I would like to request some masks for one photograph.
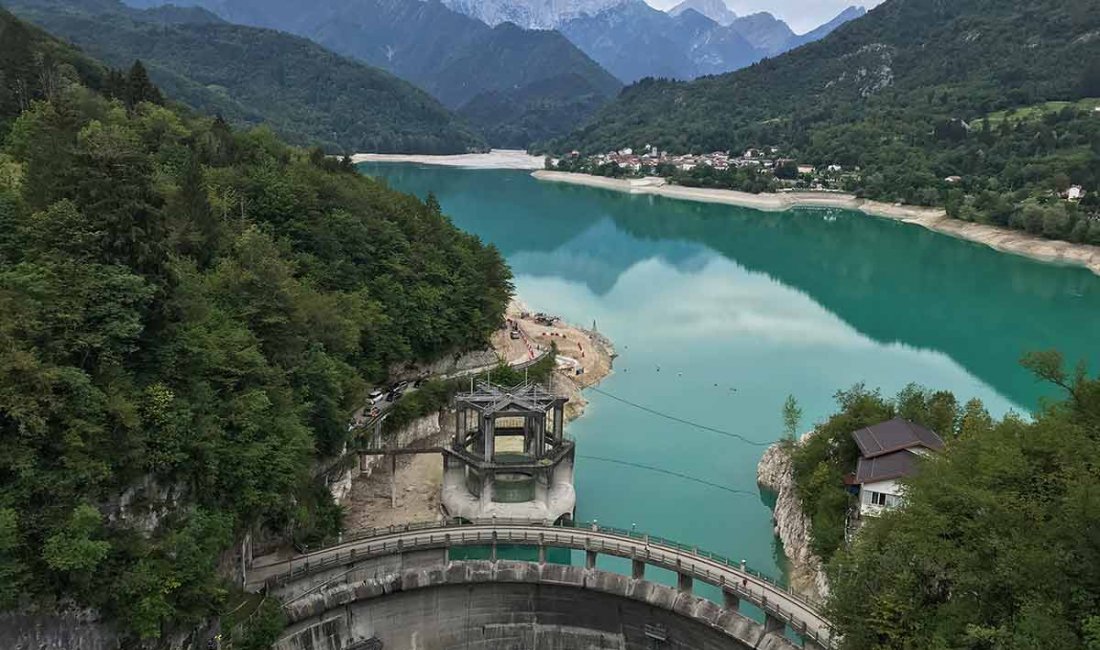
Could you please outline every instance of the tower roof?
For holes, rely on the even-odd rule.
[[[455,405],[476,409],[486,416],[495,413],[516,411],[541,413],[567,402],[568,398],[555,395],[536,383],[528,383],[513,387],[503,387],[487,382],[478,382],[474,391],[456,394]]]
[[[852,433],[863,458],[870,459],[907,449],[922,447],[937,451],[942,450],[945,446],[943,440],[934,432],[918,424],[899,418],[891,420],[858,430]]]

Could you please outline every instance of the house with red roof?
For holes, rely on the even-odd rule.
[[[859,516],[876,516],[889,509],[897,507],[903,502],[903,487],[898,481],[916,475],[923,457],[942,451],[946,445],[940,436],[923,426],[901,418],[891,420],[861,429],[851,433],[861,453],[854,476],[848,479],[853,486],[858,486]]]

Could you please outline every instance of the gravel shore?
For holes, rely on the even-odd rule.
[[[351,157],[354,163],[372,162],[395,163],[409,163],[475,169],[502,169],[535,170],[544,168],[544,158],[530,155],[521,150],[493,150],[488,153],[478,154],[468,154],[441,156],[437,155],[375,154],[370,153],[356,154]]]

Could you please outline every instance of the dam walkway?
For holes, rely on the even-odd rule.
[[[428,550],[448,551],[457,547],[485,547],[490,549],[490,560],[496,560],[498,545],[537,547],[540,564],[545,564],[547,548],[562,548],[586,552],[586,568],[594,569],[598,555],[604,554],[631,560],[632,578],[643,581],[647,565],[673,571],[678,577],[678,590],[691,594],[695,580],[718,587],[722,592],[726,609],[737,610],[742,600],[764,611],[766,629],[779,632],[787,626],[805,640],[807,647],[831,649],[835,646],[830,623],[822,612],[821,604],[797,595],[768,577],[753,571],[740,562],[669,540],[634,531],[621,530],[593,524],[548,525],[524,521],[491,520],[468,523],[428,523],[353,532],[345,535],[335,544],[272,563],[258,563],[250,568],[246,587],[253,591],[274,590],[319,576],[332,575],[333,570],[368,560]],[[312,585],[311,590],[323,587],[323,583]]]

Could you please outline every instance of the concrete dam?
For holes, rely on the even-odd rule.
[[[828,624],[815,605],[730,560],[637,532],[513,521],[492,521],[463,524],[434,524],[365,531],[331,547],[280,562],[255,566],[248,577],[248,588],[275,596],[284,602],[289,625],[277,647],[281,650],[344,650],[383,642],[383,647],[431,650],[448,648],[509,649],[666,648],[763,649],[788,650],[799,647],[784,634],[789,628],[810,648],[833,648]],[[497,545],[537,547],[538,561],[497,560]],[[553,547],[584,551],[585,566],[547,563],[547,551]],[[596,569],[596,559],[601,553],[631,560],[631,576]],[[473,546],[490,548],[490,560],[452,560],[451,549]],[[672,571],[679,577],[674,588],[645,579],[649,566]],[[694,594],[695,581],[714,585],[724,593],[721,605]],[[739,612],[742,601],[765,612],[763,625]]]
[[[455,398],[455,433],[449,447],[440,450],[445,469],[442,522],[351,532],[332,545],[288,558],[258,558],[250,563],[245,581],[248,590],[265,593],[282,601],[288,624],[275,648],[279,650],[583,650],[596,649],[619,650],[781,650],[834,648],[831,627],[819,607],[739,563],[663,538],[572,521],[575,498],[572,485],[573,442],[563,436],[562,399],[533,384],[510,389],[483,384]],[[628,560],[630,573],[613,573],[596,567],[600,554]],[[561,548],[585,560],[577,566],[546,561]],[[716,601],[694,593],[697,582],[714,586],[721,595]],[[516,547],[528,549],[529,562],[500,557]],[[377,434],[362,454],[385,454]],[[656,571],[673,573],[675,587],[656,582]],[[471,547],[487,551],[488,559],[469,560]],[[764,614],[753,619],[741,610],[744,603]]]

